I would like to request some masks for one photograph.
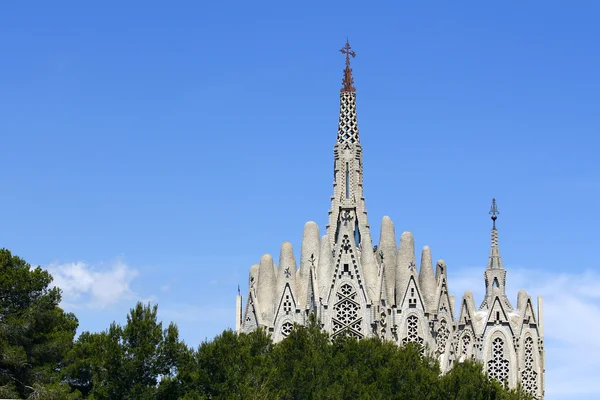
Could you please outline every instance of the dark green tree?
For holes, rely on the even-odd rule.
[[[52,278],[48,272],[39,267],[33,268],[21,258],[14,256],[7,249],[0,249],[0,397],[26,397],[61,398],[69,393],[68,387],[60,383],[60,370],[64,365],[64,357],[72,346],[78,323],[74,314],[64,312],[59,306],[61,299],[61,290],[50,286]]]
[[[179,341],[178,330],[174,324],[163,330],[162,323],[157,321],[157,306],[145,305],[137,302],[136,308],[131,309],[124,328],[113,322],[108,330],[100,333],[83,332],[67,357],[68,366],[64,370],[64,380],[88,397],[96,399],[156,399],[160,379],[171,380],[177,375],[177,367],[188,350],[184,343]]]

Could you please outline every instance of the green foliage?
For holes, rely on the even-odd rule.
[[[58,306],[61,299],[60,289],[48,287],[53,280],[48,272],[38,267],[34,269],[22,259],[12,255],[7,249],[0,249],[0,396],[25,397],[43,392],[48,394],[48,398],[55,396],[49,392],[65,391],[58,385],[59,371],[62,366],[66,353],[70,350],[78,324],[76,317],[71,313],[66,313]]]
[[[324,331],[314,315],[310,316],[307,326],[296,325],[287,338],[274,345],[269,335],[261,328],[249,334],[239,334],[227,330],[213,340],[204,342],[194,351],[180,341],[177,327],[171,323],[165,330],[157,319],[157,307],[140,303],[131,309],[124,327],[113,322],[108,329],[99,333],[83,332],[73,344],[77,321],[74,315],[65,313],[58,306],[61,298],[59,289],[49,287],[53,277],[39,267],[33,269],[24,261],[5,250],[0,250],[0,398],[22,398],[58,400],[88,399],[93,400],[149,399],[166,400],[246,399],[309,400],[313,399],[484,400],[530,400],[521,388],[507,390],[497,382],[489,380],[482,370],[482,365],[469,361],[456,365],[443,376],[435,359],[423,355],[420,347],[411,344],[403,347],[375,338],[359,340],[342,334],[333,339]]]
[[[64,369],[64,380],[86,396],[91,396],[95,399],[154,399],[157,395],[157,389],[160,376],[165,381],[165,385],[173,379],[177,373],[177,366],[183,363],[185,356],[189,351],[185,345],[179,341],[177,327],[173,324],[163,331],[162,323],[157,321],[157,306],[138,304],[128,313],[126,326],[122,327],[115,323],[111,324],[108,330],[100,333],[83,332],[67,357],[68,366]],[[163,395],[167,392],[163,388]]]

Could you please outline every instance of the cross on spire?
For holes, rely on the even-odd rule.
[[[343,87],[340,92],[354,92],[355,90],[353,83],[352,70],[350,67],[350,56],[355,57],[356,53],[352,50],[347,39],[346,45],[343,48],[339,50],[342,54],[345,54],[346,58],[344,73],[344,77],[342,81]]]
[[[493,230],[496,230],[495,221],[496,223],[497,215],[499,215],[500,214],[497,207],[496,200],[494,197],[492,200],[492,203],[489,214],[493,215],[492,216],[491,218],[493,222]]]

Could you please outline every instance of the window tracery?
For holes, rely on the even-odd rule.
[[[414,315],[410,315],[407,319],[407,336],[403,340],[403,344],[412,343],[416,343],[420,345],[424,352],[423,342],[423,338],[418,335],[418,331],[419,325],[418,317]]]
[[[360,305],[356,300],[357,294],[352,285],[346,283],[341,286],[336,294],[337,301],[333,307],[335,315],[332,321],[333,329],[333,336],[345,331],[349,334],[359,339],[363,337],[362,330],[362,319],[360,316]]]
[[[502,338],[496,337],[492,343],[492,351],[491,358],[488,362],[488,366],[487,371],[489,376],[503,384],[507,382],[509,374],[509,361],[504,358],[504,342]]]
[[[538,391],[538,381],[537,377],[538,373],[534,368],[534,357],[533,353],[534,351],[533,340],[530,336],[525,339],[525,347],[524,345],[525,353],[525,367],[521,373],[521,379],[524,390],[528,393],[536,398]]]
[[[281,334],[285,337],[286,337],[291,333],[293,328],[293,324],[291,322],[287,321],[283,323],[281,329]]]
[[[436,343],[437,353],[441,354],[445,353],[446,349],[446,345],[449,337],[450,332],[447,327],[447,323],[446,320],[441,320],[440,325],[437,331],[436,339]]]

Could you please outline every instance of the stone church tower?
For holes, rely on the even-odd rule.
[[[349,58],[356,56],[347,42],[341,52],[345,54],[346,62],[340,95],[340,112],[337,138],[334,147],[334,179],[329,222],[322,238],[316,222],[305,223],[299,262],[295,259],[291,243],[283,242],[277,267],[271,255],[263,255],[259,263],[250,268],[248,297],[243,311],[241,295],[237,298],[237,332],[248,332],[261,326],[272,334],[274,341],[282,341],[290,332],[294,323],[305,324],[312,312],[322,322],[323,328],[333,336],[345,332],[358,338],[375,337],[401,344],[416,342],[438,359],[443,372],[448,371],[454,363],[473,358],[482,362],[489,376],[514,387],[520,382],[528,392],[541,400],[544,392],[544,360],[542,310],[542,298],[538,298],[536,314],[531,298],[523,291],[519,292],[516,310],[505,294],[506,274],[500,255],[496,225],[498,210],[494,199],[491,212],[493,223],[489,261],[484,274],[487,295],[477,310],[471,291],[467,291],[461,301],[457,319],[454,296],[449,293],[447,264],[439,259],[434,266],[430,248],[424,246],[418,270],[412,233],[403,232],[398,245],[393,222],[387,216],[382,219],[379,244],[373,248],[363,190],[363,161],[357,120],[356,95]]]

